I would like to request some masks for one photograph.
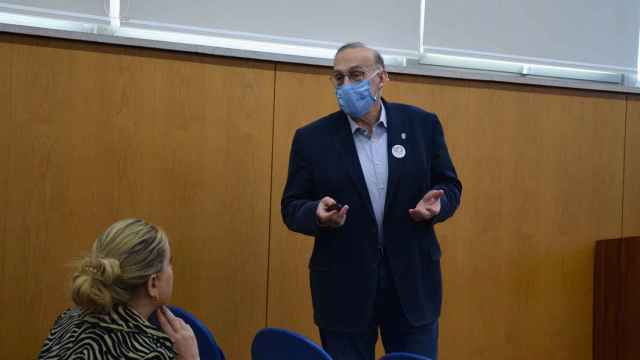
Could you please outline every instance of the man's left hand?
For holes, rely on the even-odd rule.
[[[415,208],[409,210],[409,214],[412,219],[417,222],[426,221],[434,217],[440,213],[441,207],[441,198],[444,194],[444,190],[432,190],[423,196],[423,197],[417,204]]]

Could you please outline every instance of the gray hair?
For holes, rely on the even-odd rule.
[[[350,42],[341,46],[336,52],[334,57],[334,61],[338,54],[345,50],[363,48],[368,49],[372,51],[374,58],[374,64],[384,70],[385,68],[384,60],[380,53],[376,50],[369,47],[362,42]]]

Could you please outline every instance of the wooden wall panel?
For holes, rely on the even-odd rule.
[[[623,236],[627,237],[634,236],[640,236],[640,97],[636,96],[629,96],[627,102],[627,114],[625,164],[624,191],[624,203]]]
[[[248,359],[251,341],[255,332],[265,324],[272,134],[274,64],[23,37],[1,34],[0,59],[10,59],[11,96],[0,96],[0,109],[10,109],[10,115],[0,120],[0,165],[8,175],[0,175],[1,224],[0,285],[3,331],[0,341],[0,357],[16,359],[34,358],[56,315],[68,305],[69,268],[64,265],[87,249],[95,237],[113,221],[123,217],[142,217],[165,228],[171,238],[175,259],[175,303],[192,311],[210,325],[230,359]]]
[[[324,69],[309,67],[302,67],[278,64],[276,73],[273,166],[270,255],[268,326],[288,328],[303,334],[319,343],[319,336],[313,324],[308,273],[308,262],[313,246],[313,238],[291,232],[284,226],[280,210],[280,202],[287,175],[290,146],[295,130],[314,119],[335,111],[337,101],[332,97],[333,87],[329,80],[328,72]]]
[[[11,131],[6,131],[12,128],[8,121],[11,117],[11,108],[7,104],[11,102],[12,97],[11,86],[11,67],[13,60],[11,56],[7,56],[9,48],[8,44],[0,42],[0,88],[0,127],[3,129],[0,132],[0,164],[6,164],[10,155],[10,147]],[[7,304],[16,297],[13,291],[6,291],[5,283],[11,284],[13,289],[19,289],[14,280],[4,275],[9,273],[9,265],[6,259],[9,249],[10,243],[4,236],[7,226],[6,216],[4,216],[4,210],[0,210],[0,290],[0,304]],[[0,209],[8,209],[9,187],[8,189],[10,175],[6,168],[0,169]],[[5,347],[1,339],[8,338],[15,329],[12,326],[0,326],[0,346]],[[0,312],[0,322],[5,323],[6,311]]]
[[[461,210],[454,219],[439,229],[443,250],[445,297],[441,342],[444,359],[468,358],[487,359],[501,358],[518,359],[587,359],[591,358],[593,243],[599,239],[620,236],[623,148],[625,105],[623,96],[555,89],[398,77],[388,90],[387,96],[426,108],[439,114],[444,124],[450,147],[465,188]]]
[[[620,236],[625,98],[597,93],[403,76],[393,76],[384,93],[388,100],[413,104],[438,113],[443,123],[451,152],[465,188],[460,213],[437,229],[445,253],[443,260],[445,300],[441,331],[441,359],[589,359],[591,355],[592,281],[594,241],[599,239]],[[274,144],[274,159],[268,320],[270,325],[288,327],[318,339],[312,322],[306,266],[313,240],[287,232],[279,215],[279,200],[285,179],[291,136],[296,128],[336,109],[333,91],[326,79],[329,72],[302,66],[284,65],[277,68]]]

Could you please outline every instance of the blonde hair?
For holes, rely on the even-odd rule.
[[[104,314],[110,312],[114,305],[128,303],[138,290],[145,285],[150,276],[163,270],[166,253],[167,236],[161,229],[140,219],[125,219],[117,222],[112,225],[101,235],[97,238],[89,254],[77,262],[77,269],[72,278],[72,300],[78,306],[91,312]]]

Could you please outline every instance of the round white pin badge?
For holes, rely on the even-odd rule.
[[[399,159],[403,158],[406,154],[406,152],[405,148],[401,145],[394,145],[392,148],[392,152],[393,156]]]

